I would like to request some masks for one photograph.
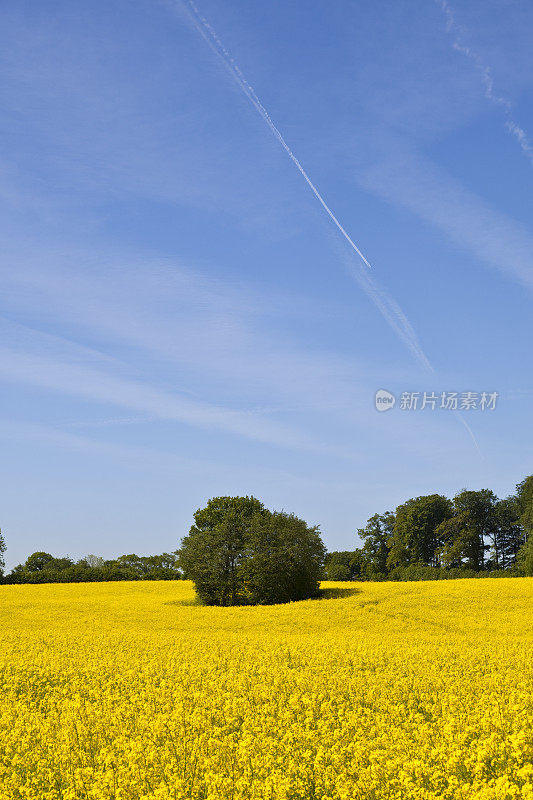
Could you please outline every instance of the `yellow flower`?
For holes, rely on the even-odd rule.
[[[3,625],[0,634],[0,800],[372,800],[533,800],[533,626],[531,620],[533,578],[437,582],[354,584],[352,596],[266,607],[208,608],[192,605],[193,587],[189,582],[168,582],[0,586]]]

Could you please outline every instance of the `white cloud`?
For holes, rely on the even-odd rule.
[[[491,67],[485,63],[480,54],[470,46],[465,43],[465,28],[457,23],[455,13],[447,0],[436,0],[442,9],[447,21],[446,30],[453,36],[452,43],[453,48],[468,58],[472,63],[480,76],[486,99],[502,110],[506,118],[505,127],[517,141],[524,154],[533,166],[533,147],[527,133],[512,117],[512,104],[509,98],[497,93],[494,87],[494,80]]]
[[[372,381],[373,369],[364,361],[357,361],[322,348],[299,345],[296,331],[316,324],[319,319],[325,326],[340,309],[315,306],[299,296],[286,297],[202,276],[168,261],[110,256],[104,253],[25,251],[16,247],[4,255],[0,272],[4,286],[2,302],[4,313],[43,330],[56,330],[78,342],[90,341],[94,348],[130,365],[139,375],[150,374],[199,396],[217,398],[233,404],[337,411],[352,417],[362,384]],[[50,352],[63,358],[65,343],[49,343]],[[16,344],[24,332],[14,331],[10,337]],[[27,349],[35,349],[31,340]]]
[[[493,208],[489,204],[442,171],[426,158],[411,151],[397,150],[394,154],[357,174],[358,181],[366,189],[390,202],[408,209],[427,223],[440,230],[454,244],[471,253],[476,259],[510,277],[528,288],[533,288],[533,235],[525,226]]]
[[[178,422],[198,427],[237,434],[254,440],[289,448],[321,449],[320,445],[286,426],[255,414],[190,399],[186,397],[158,390],[146,385],[74,363],[62,362],[40,356],[23,353],[15,349],[0,348],[0,373],[4,380],[9,380],[88,399],[96,403],[103,403],[154,415],[159,419]]]

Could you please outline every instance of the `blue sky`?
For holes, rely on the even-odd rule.
[[[531,191],[533,180],[533,7],[525,0],[434,2],[270,2],[201,0],[199,7],[339,221],[373,266],[369,271],[342,237],[231,72],[208,44],[183,2],[5,2],[0,11],[1,67],[0,233],[2,237],[0,319],[1,522],[11,566],[38,549],[79,557],[86,554],[152,553],[175,549],[191,523],[193,511],[215,494],[254,494],[272,508],[289,510],[320,526],[329,549],[354,548],[356,531],[372,513],[386,511],[412,495],[489,487],[505,497],[532,468],[531,306],[533,283]],[[374,410],[374,393],[382,388],[392,391],[497,391],[500,399],[494,411]]]

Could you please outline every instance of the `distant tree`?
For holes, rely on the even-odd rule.
[[[479,533],[471,516],[468,511],[462,511],[442,521],[436,531],[436,537],[440,544],[438,551],[438,560],[445,569],[454,569],[464,567],[476,570],[480,570],[479,547]]]
[[[164,553],[160,555],[142,557],[147,569],[144,577],[148,580],[176,580],[181,579],[182,575],[179,565],[179,558],[177,552],[169,553]]]
[[[364,560],[361,549],[357,549],[354,551],[334,551],[326,554],[325,563],[325,574],[326,580],[335,581],[350,581],[359,579],[364,574]]]
[[[515,495],[497,501],[494,508],[494,522],[495,526],[492,549],[490,555],[496,569],[508,569],[516,562],[517,554],[525,542],[525,536],[524,529],[520,523],[520,509],[518,499]]]
[[[517,485],[517,497],[520,514],[520,522],[528,537],[533,531],[533,475],[527,477]]]
[[[438,567],[417,562],[402,566],[395,567],[389,574],[388,579],[398,581],[416,581],[437,580],[443,577],[446,571]]]
[[[188,536],[184,537],[179,553],[179,562],[186,577],[194,580],[198,597],[208,605],[227,605],[283,602],[311,596],[317,589],[325,553],[317,528],[309,528],[304,521],[292,515],[279,512],[273,513],[267,510],[260,501],[252,497],[218,497],[209,501],[206,508],[198,510],[194,515],[195,523],[191,528]]]
[[[441,542],[436,531],[442,522],[452,516],[452,506],[450,500],[442,495],[435,494],[411,499],[397,507],[392,536],[389,542],[390,550],[387,560],[388,569],[414,563],[438,566]]]
[[[67,556],[68,557],[60,557],[58,558],[54,557],[52,561],[47,565],[46,569],[58,571],[62,571],[67,570],[74,566],[74,562],[71,558]]]
[[[29,556],[25,563],[17,565],[6,578],[6,581],[10,583],[41,583],[66,582],[73,579],[71,572],[75,566],[73,560],[68,557],[63,557],[57,558],[46,552],[38,551]]]
[[[6,550],[6,544],[0,528],[0,578],[2,578],[4,573],[5,563],[3,556],[3,554]]]
[[[143,578],[149,570],[149,566],[145,562],[144,558],[134,554],[127,554],[119,557],[115,560],[116,566],[123,568],[138,578]]]
[[[526,542],[522,547],[517,555],[517,563],[520,573],[526,576],[533,576],[533,535],[530,533]]]
[[[43,571],[41,575],[46,576],[48,582],[74,583],[102,581],[102,571],[96,568],[86,566],[81,560],[64,569],[54,572]]]
[[[366,527],[357,531],[359,537],[365,542],[361,552],[364,565],[364,572],[370,577],[385,576],[388,570],[387,561],[390,550],[390,541],[393,534],[395,519],[394,513],[386,512],[382,515],[376,514],[367,521]]]
[[[101,580],[106,581],[131,581],[138,580],[138,573],[132,567],[127,564],[121,563],[119,559],[111,559],[105,560],[101,570]]]
[[[54,561],[54,557],[50,554],[45,552],[40,551],[34,553],[28,557],[23,567],[29,572],[39,572],[45,569],[50,563]]]
[[[170,554],[165,552],[161,555],[149,556],[139,556],[135,554],[123,555],[116,559],[113,563],[118,571],[123,570],[128,577],[125,579],[152,580],[159,580],[178,579],[182,576],[178,566],[178,557],[176,553]]]
[[[351,581],[352,579],[351,570],[349,566],[340,562],[333,561],[325,566],[325,578],[329,581]]]
[[[357,580],[366,578],[369,574],[369,570],[366,556],[362,548],[356,548],[353,552],[353,556],[350,563],[351,575],[351,580]]]
[[[84,565],[88,567],[88,568],[101,569],[105,562],[104,558],[93,554],[89,554],[78,562],[80,565]]]
[[[495,509],[497,498],[493,491],[486,489],[476,491],[472,490],[463,490],[454,496],[453,503],[454,513],[458,515],[467,513],[471,529],[477,533],[477,545],[471,550],[470,557],[472,569],[483,569],[485,564],[485,554],[491,545],[485,543],[486,538],[490,541],[495,552],[496,562],[499,563],[499,555],[497,543],[497,526],[495,516]]]
[[[517,555],[517,562],[520,570],[524,575],[533,576],[533,475],[525,478],[522,482],[517,485],[517,498],[520,515],[520,522],[524,532],[525,541]]]
[[[68,557],[55,557],[48,553],[38,552],[31,555],[26,562],[15,567],[5,579],[6,583],[35,583],[80,582],[131,580],[176,580],[182,578],[178,563],[177,553],[165,553],[153,556],[124,555],[116,559],[107,560],[91,554],[75,562]]]

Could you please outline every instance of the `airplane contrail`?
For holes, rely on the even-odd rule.
[[[285,140],[250,84],[208,20],[203,16],[194,0],[182,0],[183,4],[188,10],[195,27],[213,51],[222,61],[243,92],[251,102],[304,178],[308,185],[344,238],[366,266],[371,269],[371,265],[330,209]],[[413,328],[398,303],[373,280],[367,270],[362,268],[359,261],[357,267],[351,262],[349,268],[350,274],[360,285],[376,306],[396,334],[408,348],[427,373],[434,371],[420,344]]]
[[[222,61],[243,92],[263,119],[272,133],[279,142],[329,217],[353,250],[368,268],[373,269],[370,263],[335,216],[287,143],[254,90],[208,20],[204,17],[193,0],[181,0],[188,11],[195,27],[212,50]],[[434,369],[421,346],[414,330],[398,303],[371,279],[368,272],[351,264],[350,273],[359,283],[396,334],[407,347],[426,372],[433,373]],[[457,410],[455,415],[468,432],[477,450],[479,447],[472,429]]]
[[[211,48],[222,60],[244,93],[248,98],[292,161],[327,214],[345,239],[368,268],[372,268],[370,263],[347,232],[325,201],[321,194],[289,146],[250,84],[231,55],[225,47],[209,22],[202,14],[193,0],[182,0],[190,13],[196,28]]]
[[[359,284],[374,303],[391,328],[410,351],[413,356],[428,374],[434,374],[435,370],[426,355],[410,322],[396,300],[378,284],[367,271],[350,263],[349,268],[352,276]],[[454,410],[454,416],[467,431],[477,451],[481,453],[477,440],[471,428],[459,410]]]
[[[195,27],[213,51],[222,61],[241,89],[251,102],[282,146],[344,238],[366,266],[371,269],[371,265],[344,229],[322,197],[281,134],[250,84],[208,20],[203,16],[194,0],[181,0],[188,11]],[[356,280],[373,302],[392,329],[408,348],[425,371],[430,372],[434,371],[418,340],[415,332],[406,316],[396,301],[376,283],[358,261],[356,266],[352,262],[347,266],[351,276]]]
[[[345,239],[367,267],[371,268],[371,265],[332,212],[290,148],[250,84],[208,20],[204,17],[193,0],[182,0],[183,4],[188,10],[195,27],[213,51],[222,61],[241,89],[261,116],[299,171],[314,194]],[[433,372],[433,368],[424,352],[410,323],[397,302],[371,279],[368,272],[350,263],[349,270],[351,275],[360,285],[376,306],[396,334],[401,339],[424,369],[428,372]]]

